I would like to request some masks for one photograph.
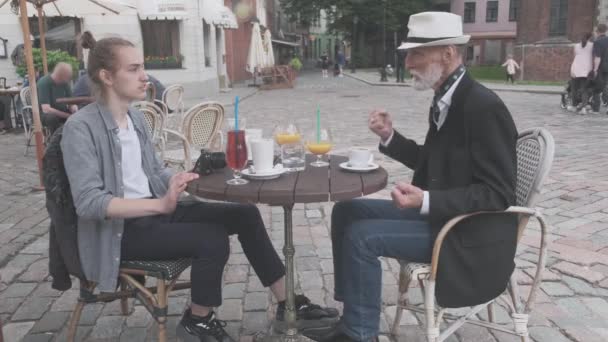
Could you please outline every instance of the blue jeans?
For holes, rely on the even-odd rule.
[[[334,265],[335,299],[344,303],[342,322],[342,330],[352,338],[359,341],[366,341],[378,335],[381,309],[382,271],[378,257],[383,256],[417,262],[431,262],[432,244],[430,227],[425,217],[419,214],[419,209],[409,209],[403,210],[395,207],[392,201],[383,200],[359,199],[337,203],[332,211],[331,233]]]

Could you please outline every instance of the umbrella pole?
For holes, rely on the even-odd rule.
[[[40,37],[41,54],[42,58],[43,69],[44,75],[48,75],[47,53],[46,46],[45,35],[44,20],[44,16],[42,8],[42,5],[36,5],[38,16],[38,21]],[[28,28],[29,30],[29,25]]]
[[[43,139],[40,115],[38,98],[34,68],[34,64],[32,52],[32,44],[29,38],[30,34],[26,4],[26,0],[20,0],[20,19],[24,40],[24,52],[27,68],[30,87],[32,108],[34,125],[34,132],[36,147],[36,155],[40,180],[40,187],[35,189],[42,190],[44,189],[43,182],[42,161],[43,155]]]

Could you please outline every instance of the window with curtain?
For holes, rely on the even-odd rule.
[[[180,42],[179,27],[179,20],[140,20],[143,40],[144,54],[147,68],[157,69],[162,68],[181,68]]]
[[[78,52],[79,44],[78,45],[75,38],[81,31],[81,24],[80,19],[72,17],[45,17],[44,20],[45,39],[47,51],[54,50],[59,50],[64,51],[75,57],[79,57],[80,53]],[[29,25],[31,34],[35,37],[35,43],[36,47],[40,47],[39,17],[29,17]]]
[[[498,1],[489,1],[487,2],[486,11],[486,22],[497,22],[498,18]]]
[[[513,22],[518,20],[519,10],[520,4],[520,0],[510,0],[509,15],[509,21]]]
[[[562,36],[566,35],[567,27],[567,22],[568,0],[551,0],[549,31],[549,36]]]
[[[464,7],[464,17],[463,19],[464,23],[473,23],[475,22],[476,10],[476,3],[474,2],[465,2]]]

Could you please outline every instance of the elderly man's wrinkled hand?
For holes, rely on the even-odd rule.
[[[392,121],[390,114],[386,110],[382,109],[378,109],[371,112],[369,116],[368,124],[371,131],[378,135],[384,142],[391,136],[393,132]]]
[[[399,208],[403,209],[410,208],[421,208],[423,203],[424,195],[424,191],[417,187],[407,183],[398,183],[394,190],[391,192],[391,196],[395,205]]]

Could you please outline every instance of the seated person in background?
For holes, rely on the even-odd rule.
[[[76,82],[74,86],[73,92],[73,96],[91,96],[90,84],[89,77],[87,73],[83,73]],[[161,101],[162,101],[162,95],[165,89],[164,85],[160,81],[147,73],[148,81],[156,86],[156,94],[155,99]]]
[[[41,114],[42,124],[50,129],[51,134],[64,123],[71,114],[77,111],[77,106],[71,105],[60,104],[55,101],[59,98],[72,97],[71,87],[69,83],[72,78],[72,66],[66,63],[60,62],[55,67],[51,75],[44,76],[37,81],[37,88]]]

